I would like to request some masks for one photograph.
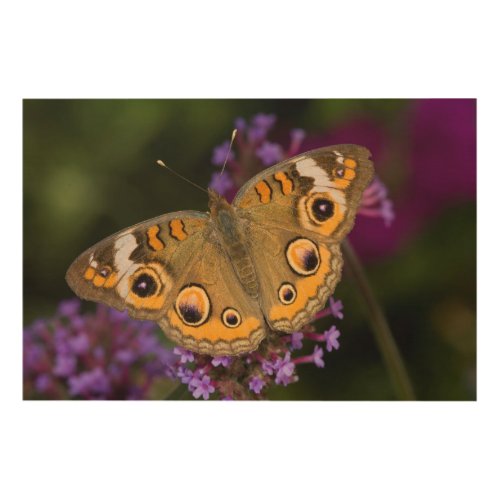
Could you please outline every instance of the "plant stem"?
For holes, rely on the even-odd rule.
[[[165,397],[165,400],[178,400],[182,399],[182,398],[186,392],[187,388],[187,385],[180,383]]]
[[[370,285],[357,255],[353,248],[347,239],[342,244],[344,257],[359,287],[359,289],[366,303],[369,317],[375,338],[382,355],[397,396],[401,400],[415,400],[415,394],[409,376],[402,358],[392,334],[389,325],[380,305],[376,299],[373,291]]]

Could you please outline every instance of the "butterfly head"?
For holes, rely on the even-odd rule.
[[[209,196],[209,200],[208,204],[211,216],[214,218],[216,218],[220,211],[228,210],[231,211],[232,207],[224,197],[215,191],[209,188],[208,191]]]

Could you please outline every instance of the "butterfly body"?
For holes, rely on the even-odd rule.
[[[212,190],[209,190],[209,205],[210,213],[220,239],[221,249],[225,250],[241,285],[249,296],[253,298],[257,298],[259,289],[255,268],[251,257],[247,249],[248,245],[245,233],[245,224],[225,198]]]
[[[332,293],[341,275],[342,261],[340,242],[352,227],[357,205],[374,172],[367,149],[353,145],[339,145],[315,150],[287,160],[258,174],[242,187],[231,204],[215,192],[209,190],[209,212],[184,211],[167,214],[133,226],[102,241],[82,254],[69,268],[66,277],[71,288],[82,298],[106,303],[121,310],[126,309],[133,318],[156,320],[169,338],[183,346],[197,352],[215,355],[234,355],[254,350],[271,330],[291,333],[313,319]]]

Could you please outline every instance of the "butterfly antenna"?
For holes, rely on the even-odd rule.
[[[219,176],[222,176],[222,172],[223,173],[231,151],[233,143],[237,133],[237,129],[234,129],[232,133],[232,135],[230,143],[228,150],[226,154],[225,160],[220,173]]]
[[[159,160],[158,159],[156,163],[160,166],[165,168],[178,177],[206,193],[208,193],[208,190],[202,187],[190,180],[180,174],[171,168],[166,165],[163,161]]]

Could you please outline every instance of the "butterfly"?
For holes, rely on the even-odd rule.
[[[368,149],[355,145],[335,145],[301,154],[262,171],[244,184],[231,204],[215,191],[209,190],[209,213],[188,210],[169,213],[140,223],[106,238],[83,253],[69,267],[65,279],[80,298],[104,303],[120,310],[127,310],[132,318],[156,321],[167,336],[177,344],[193,351],[214,356],[235,355],[255,350],[270,331],[292,333],[311,321],[333,292],[340,278],[343,263],[340,244],[354,224],[355,215],[363,193],[373,176],[373,167]]]

